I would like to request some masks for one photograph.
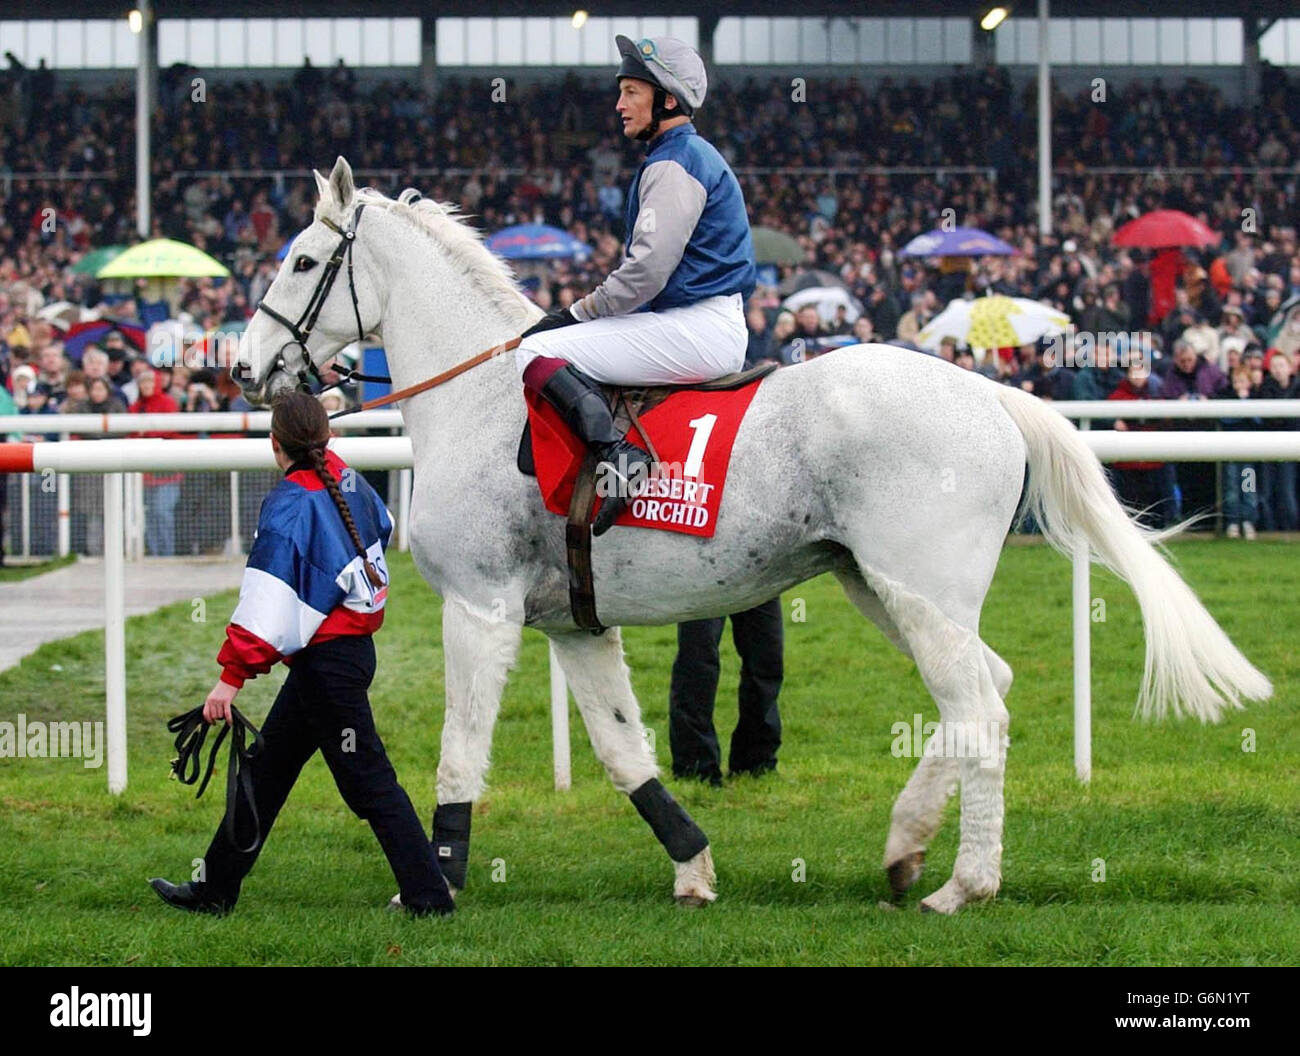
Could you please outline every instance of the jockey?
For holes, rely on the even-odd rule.
[[[627,440],[615,427],[608,402],[598,385],[666,385],[699,383],[742,369],[747,345],[744,305],[755,286],[754,250],[746,208],[739,182],[720,153],[698,134],[690,119],[704,100],[707,84],[704,62],[692,48],[672,37],[656,37],[634,42],[621,34],[615,39],[623,60],[616,76],[624,135],[647,143],[645,158],[631,182],[626,209],[625,261],[592,292],[565,309],[551,312],[523,334],[515,356],[525,385],[545,398],[623,485],[605,498],[592,529],[596,536],[607,530],[624,507],[631,478],[649,471],[652,456]]]

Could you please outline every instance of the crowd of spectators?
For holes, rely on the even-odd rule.
[[[1142,333],[1142,363],[1105,357],[1080,367],[1047,342],[979,354],[954,340],[929,351],[1049,399],[1296,397],[1293,355],[1269,346],[1278,311],[1300,293],[1300,92],[1266,63],[1258,100],[1236,105],[1206,83],[1111,85],[1103,102],[1088,91],[1054,96],[1053,234],[1040,240],[1036,216],[1034,87],[1016,90],[1006,69],[961,69],[936,80],[809,79],[800,91],[773,78],[715,79],[697,126],[725,155],[741,179],[752,223],[789,233],[802,247],[804,260],[765,270],[748,308],[750,362],[795,363],[846,343],[888,341],[915,347],[921,330],[951,299],[990,292],[1035,298],[1069,314],[1081,332]],[[509,86],[503,99],[486,78],[444,76],[433,98],[408,81],[361,84],[343,64],[331,69],[304,68],[284,83],[208,81],[197,94],[189,66],[164,71],[153,121],[153,234],[193,243],[229,265],[232,278],[178,283],[165,313],[174,317],[181,357],[160,369],[117,333],[71,356],[43,309],[64,301],[125,324],[142,315],[144,288],[111,289],[71,269],[90,249],[135,241],[133,89],[129,82],[94,92],[44,69],[11,69],[0,81],[0,391],[23,413],[40,416],[69,411],[239,409],[245,405],[211,334],[246,319],[277,271],[276,251],[311,219],[314,181],[270,170],[327,169],[339,153],[390,194],[408,185],[457,205],[487,232],[525,221],[558,225],[592,247],[589,256],[529,274],[524,287],[543,308],[570,303],[618,266],[623,236],[624,190],[643,149],[622,137],[608,76]],[[1113,248],[1110,235],[1123,222],[1158,207],[1195,214],[1223,236],[1220,246],[1168,255]],[[1139,465],[1114,470],[1120,493],[1166,520],[1206,504],[1205,473]],[[1264,487],[1248,499],[1237,487],[1224,487],[1224,515],[1239,526],[1296,528],[1295,466],[1261,467]],[[1019,250],[1014,256],[936,261],[899,256],[907,240],[939,225],[942,216],[991,232]],[[782,308],[785,291],[813,269],[842,291],[839,307]],[[1294,428],[1292,420],[1266,419],[1262,428]],[[1258,427],[1246,413],[1229,427]]]

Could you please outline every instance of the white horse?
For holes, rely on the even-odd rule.
[[[512,355],[501,356],[404,402],[402,411],[416,455],[410,546],[421,575],[442,598],[447,702],[437,783],[442,855],[467,855],[469,805],[483,793],[500,697],[525,625],[543,630],[554,645],[598,756],[617,788],[630,795],[675,862],[677,899],[697,905],[717,897],[708,841],[659,785],[622,653],[619,625],[657,625],[742,611],[827,570],[836,574],[853,603],[917,666],[945,724],[974,723],[997,732],[992,758],[925,753],[893,808],[883,861],[896,896],[915,883],[949,796],[961,785],[960,844],[951,878],[922,901],[922,908],[950,913],[999,889],[1009,667],[980,637],[980,612],[1029,471],[1025,502],[1051,543],[1068,554],[1081,541],[1133,588],[1143,613],[1147,652],[1138,706],[1145,714],[1185,713],[1206,721],[1272,692],[1270,682],[1244,658],[1112,494],[1098,461],[1066,418],[1031,396],[935,359],[886,345],[846,348],[774,374],[762,383],[735,440],[729,479],[712,539],[619,526],[592,544],[598,615],[611,629],[600,637],[576,628],[569,612],[563,519],[544,510],[536,482],[519,474],[514,457],[526,410]],[[317,174],[320,196],[313,225],[298,236],[268,294],[244,335],[240,356],[247,392],[261,400],[294,382],[300,354],[286,318],[324,296],[307,345],[314,363],[325,363],[360,330],[383,340],[395,387],[410,386],[517,335],[542,314],[519,290],[507,269],[451,209],[406,191],[396,201],[354,185],[349,165],[340,157],[328,181]],[[331,254],[342,261],[333,292],[321,276]],[[450,863],[448,877],[463,885],[463,861]]]

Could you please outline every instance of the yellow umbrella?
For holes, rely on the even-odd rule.
[[[978,298],[954,300],[919,332],[916,342],[923,348],[936,349],[943,337],[950,336],[966,343],[972,348],[989,349],[1021,345],[1033,342],[1045,335],[1065,333],[1070,323],[1069,317],[1048,305],[1025,298],[992,295]]]
[[[133,246],[122,253],[97,272],[97,278],[169,278],[192,277],[226,277],[230,274],[227,268],[209,255],[190,245],[169,239],[156,239]]]

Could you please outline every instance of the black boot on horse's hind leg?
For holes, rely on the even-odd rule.
[[[613,487],[606,485],[597,489],[603,500],[593,524],[593,534],[599,536],[609,529],[617,516],[626,506],[631,488],[641,479],[646,479],[653,465],[652,455],[627,440],[616,428],[610,406],[598,383],[571,365],[567,364],[552,373],[537,391],[560,412],[566,423],[606,467],[607,480],[612,480]]]

